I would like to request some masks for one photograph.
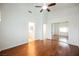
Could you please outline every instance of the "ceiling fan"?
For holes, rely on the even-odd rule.
[[[44,3],[43,6],[36,6],[34,7],[41,8],[40,12],[44,11],[42,10],[48,10],[46,11],[50,12],[50,7],[55,6],[57,4],[55,3],[51,3],[47,5],[48,4]]]

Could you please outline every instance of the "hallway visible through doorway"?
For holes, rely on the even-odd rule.
[[[68,22],[67,21],[65,22],[53,23],[51,26],[51,30],[52,38],[54,38],[55,39],[56,37],[56,40],[63,41],[61,42],[66,42],[67,44],[68,38]]]

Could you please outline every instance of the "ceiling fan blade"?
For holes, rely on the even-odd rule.
[[[52,3],[48,5],[48,7],[56,5],[56,3]]]
[[[44,10],[42,9],[39,11],[42,12]]]
[[[43,7],[41,6],[34,6],[37,7]]]
[[[47,9],[48,12],[50,12],[50,9]]]
[[[30,13],[32,13],[32,11],[27,11]]]

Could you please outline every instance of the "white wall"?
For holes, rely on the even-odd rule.
[[[23,44],[28,42],[28,22],[34,22],[36,26],[36,27],[35,31],[36,29],[35,34],[36,39],[41,39],[42,37],[42,13],[41,15],[37,9],[34,9],[33,4],[0,4],[1,8],[0,6],[1,12],[2,21],[0,23],[0,35],[1,33],[0,38],[0,50],[3,50],[8,48],[15,47],[15,46]],[[32,12],[33,13],[28,13],[28,10],[31,10]]]
[[[0,37],[1,37],[1,6],[0,6]],[[1,43],[1,41],[0,42]],[[1,46],[1,45],[0,45]],[[1,47],[0,47],[1,48]],[[0,50],[1,51],[1,50]]]
[[[74,5],[70,4],[69,3],[69,7],[68,5],[66,6],[67,5],[63,6],[63,5],[62,3],[60,7],[57,7],[57,6],[52,9],[52,10],[48,15],[48,19],[47,23],[48,21],[47,25],[48,24],[47,28],[48,26],[47,30],[48,28],[47,32],[49,32],[47,34],[48,38],[51,38],[51,24],[54,23],[60,22],[69,21],[69,38],[68,43],[71,44],[79,46],[79,4],[76,5],[72,4]]]
[[[0,11],[0,23],[1,21],[1,9]]]
[[[52,35],[57,34],[59,35],[59,23],[54,23],[52,24],[51,25],[51,33]]]

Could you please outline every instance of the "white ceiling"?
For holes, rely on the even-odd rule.
[[[51,12],[53,10],[57,10],[70,8],[74,7],[79,6],[79,3],[56,3],[56,5],[52,7],[51,8]],[[35,10],[40,11],[41,8],[37,8],[34,6],[42,6],[44,4],[42,3],[32,3],[29,5],[32,5],[32,8]]]
[[[17,6],[16,5],[22,6],[26,6],[25,10],[26,8],[34,13],[37,12],[35,13],[40,13],[41,8],[37,8],[34,6],[42,6],[44,4],[42,3],[17,3],[13,5]],[[57,4],[53,7],[51,7],[51,13],[53,11],[63,9],[61,10],[74,7],[79,6],[79,3],[55,3]],[[7,4],[9,5],[13,3],[8,4],[8,3],[5,4]],[[48,4],[49,4],[49,3],[48,2]]]

